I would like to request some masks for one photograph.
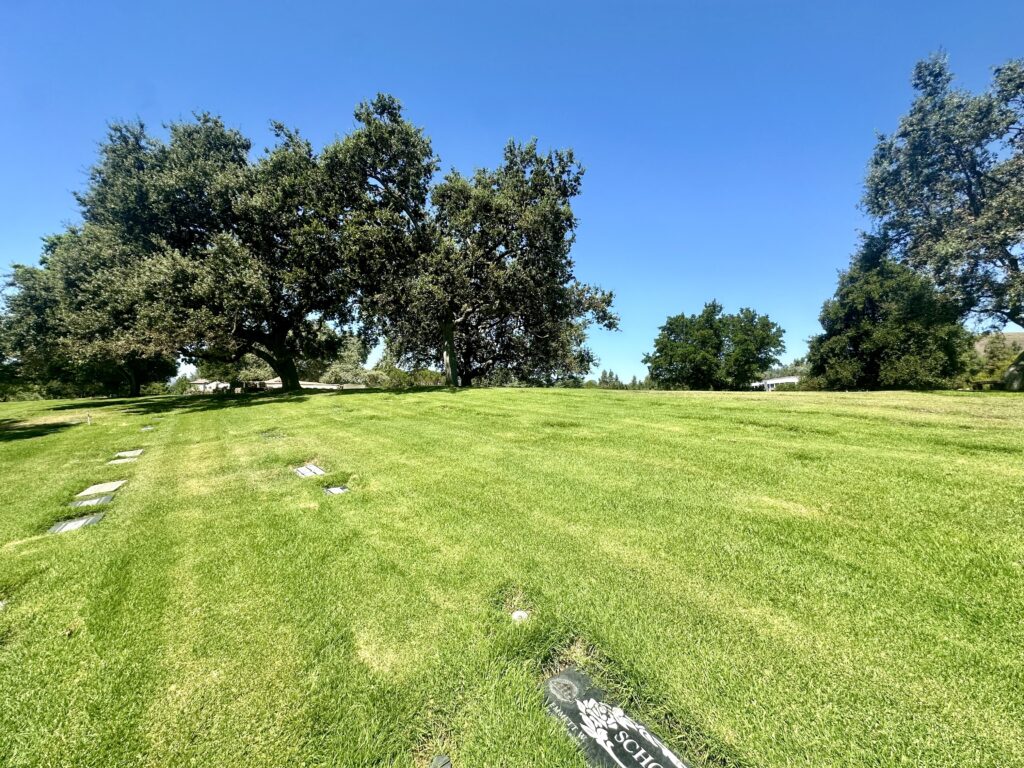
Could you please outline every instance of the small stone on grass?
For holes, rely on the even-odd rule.
[[[144,449],[133,449],[135,450],[120,451],[115,454],[115,458],[132,458],[140,456],[143,453]]]
[[[520,609],[512,612],[511,617],[514,623],[521,623],[525,621],[529,618],[529,613],[524,610]]]
[[[336,495],[346,493],[350,490],[345,486],[333,486],[331,487],[325,487],[324,492],[330,495]]]

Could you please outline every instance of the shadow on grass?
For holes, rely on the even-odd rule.
[[[171,412],[185,413],[248,407],[259,405],[287,402],[303,402],[312,397],[338,398],[374,394],[389,394],[398,396],[425,392],[448,391],[454,393],[461,391],[438,387],[414,387],[407,389],[393,389],[303,390],[296,392],[265,392],[234,394],[159,396],[144,398],[102,398],[86,399],[54,406],[50,410],[54,411],[102,409],[115,408],[132,415],[158,415]]]
[[[56,433],[74,425],[74,422],[33,423],[10,419],[0,419],[0,442],[34,438]]]

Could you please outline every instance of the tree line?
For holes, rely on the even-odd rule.
[[[584,171],[570,150],[539,151],[536,142],[507,144],[499,167],[436,177],[440,164],[424,131],[407,120],[396,98],[380,95],[355,109],[356,129],[317,152],[296,130],[273,123],[274,145],[253,161],[250,140],[209,113],[169,125],[167,141],[152,136],[140,122],[112,124],[84,190],[76,195],[82,222],[47,239],[38,266],[16,265],[7,286],[0,328],[2,374],[10,381],[60,384],[68,394],[121,391],[135,396],[146,382],[166,380],[180,360],[211,366],[257,362],[280,376],[284,390],[298,389],[302,368],[323,368],[344,357],[355,337],[364,349],[384,338],[395,365],[440,367],[451,387],[502,376],[526,383],[548,384],[583,375],[595,360],[584,339],[588,326],[617,327],[611,293],[576,280],[570,254],[577,224],[571,204],[580,191]]]
[[[585,343],[588,327],[617,328],[612,293],[576,280],[571,254],[577,223],[571,204],[580,192],[584,172],[570,149],[541,152],[535,142],[508,144],[498,167],[437,177],[440,164],[424,131],[406,119],[396,98],[382,94],[355,109],[356,129],[317,152],[296,130],[274,123],[275,144],[253,160],[251,141],[209,113],[168,126],[168,140],[157,139],[139,122],[112,125],[83,191],[76,195],[82,222],[46,239],[39,265],[13,267],[0,317],[0,391],[30,383],[60,394],[137,393],[145,383],[168,379],[182,359],[216,375],[278,375],[285,389],[296,389],[302,377],[340,380],[360,375],[370,346],[386,341],[383,381],[402,380],[398,372],[442,370],[445,384],[580,385],[596,359]],[[937,388],[956,384],[972,373],[1021,384],[1024,358],[1011,346],[989,343],[981,360],[965,322],[1024,325],[1024,61],[996,67],[991,85],[980,94],[956,88],[946,58],[936,55],[915,66],[914,100],[893,134],[879,136],[866,176],[863,205],[873,222],[820,314],[821,327],[798,367],[806,385],[828,389]],[[594,383],[605,388],[743,389],[778,366],[785,348],[781,326],[748,307],[731,314],[713,299],[698,313],[669,316],[644,359],[649,377],[625,384],[608,370]]]
[[[937,55],[919,63],[913,72],[914,101],[892,135],[880,135],[870,161],[862,204],[874,222],[839,280],[834,296],[825,302],[819,318],[823,331],[810,340],[808,356],[800,367],[807,387],[831,389],[930,389],[957,385],[971,374],[1004,381],[1007,387],[1021,389],[1024,376],[1024,354],[995,335],[980,357],[974,348],[976,336],[965,329],[965,321],[977,319],[993,330],[1008,322],[1024,326],[1024,61],[1012,61],[995,69],[991,87],[978,95],[955,87],[946,57]],[[749,309],[727,316],[714,300],[700,314],[670,316],[654,341],[654,351],[643,358],[655,385],[666,388],[743,389],[777,364],[784,349],[780,327]]]

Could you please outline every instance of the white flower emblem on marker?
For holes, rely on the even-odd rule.
[[[661,751],[664,758],[668,759],[677,768],[687,768],[684,764],[658,739],[645,728],[628,717],[621,708],[611,706],[603,702],[592,698],[585,700],[577,699],[576,704],[581,714],[582,730],[599,744],[618,765],[627,768],[615,755],[609,731],[625,730],[637,733]]]

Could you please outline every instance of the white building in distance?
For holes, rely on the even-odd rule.
[[[795,385],[799,383],[801,376],[782,376],[784,377],[771,378],[755,382],[750,385],[752,389],[760,389],[769,392],[774,391],[776,387],[782,384],[791,384]]]

